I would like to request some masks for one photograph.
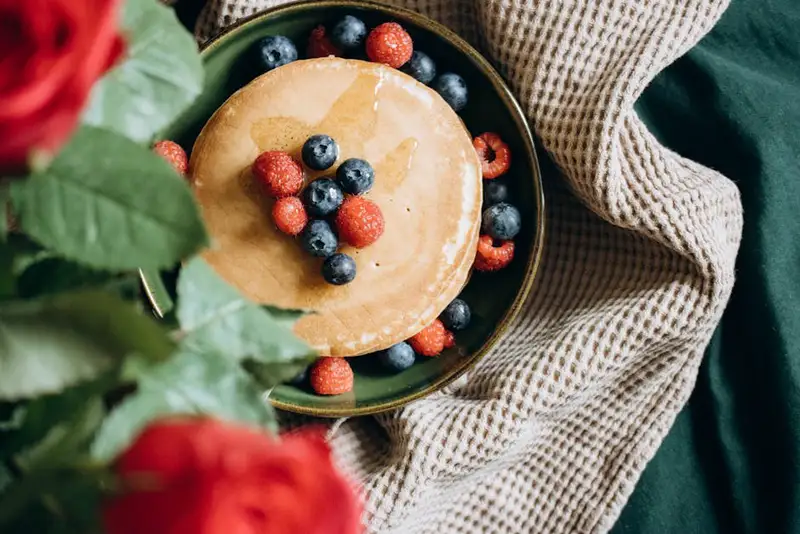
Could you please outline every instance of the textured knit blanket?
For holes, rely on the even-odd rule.
[[[367,523],[372,533],[603,533],[610,529],[643,470],[691,392],[704,349],[728,299],[734,280],[734,263],[741,235],[742,211],[737,188],[723,176],[665,149],[643,126],[632,107],[644,88],[660,70],[689,49],[710,29],[727,5],[727,0],[395,0],[457,30],[496,64],[515,92],[551,162],[544,161],[548,207],[544,256],[536,285],[520,317],[497,347],[464,379],[444,390],[391,413],[337,422],[332,429],[332,440],[339,459],[364,485]],[[198,40],[205,40],[238,19],[283,2],[279,0],[208,0],[197,27]]]

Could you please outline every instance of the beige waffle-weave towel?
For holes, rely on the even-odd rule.
[[[547,169],[548,230],[539,280],[520,318],[497,348],[464,380],[446,390],[389,414],[348,420],[339,425],[332,440],[341,461],[354,471],[364,486],[367,505],[366,520],[372,532],[406,534],[429,533],[581,533],[609,531],[642,471],[690,394],[704,349],[728,299],[734,279],[734,262],[741,234],[742,210],[736,187],[723,176],[667,150],[643,127],[632,106],[650,79],[704,36],[722,13],[728,0],[395,0],[397,4],[419,11],[459,31],[496,63],[516,93],[540,141],[561,172]],[[202,40],[238,19],[277,4],[281,0],[209,0],[196,29]]]

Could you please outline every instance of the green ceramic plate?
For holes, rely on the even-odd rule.
[[[204,92],[194,105],[164,137],[173,139],[189,148],[206,121],[227,98],[257,75],[248,54],[255,42],[264,36],[280,34],[292,37],[302,54],[310,31],[317,25],[331,23],[348,13],[359,16],[371,27],[386,21],[399,21],[412,35],[416,48],[432,56],[440,70],[460,73],[467,80],[471,101],[461,115],[473,135],[488,131],[497,132],[508,142],[515,156],[507,179],[512,191],[512,201],[523,211],[524,228],[517,239],[515,261],[503,271],[489,275],[474,273],[462,296],[473,307],[473,320],[467,331],[459,334],[457,347],[436,358],[420,358],[412,368],[400,374],[388,374],[379,367],[375,358],[368,356],[351,359],[356,378],[353,393],[333,397],[320,397],[305,389],[286,385],[275,388],[271,396],[272,403],[281,409],[321,416],[347,416],[373,413],[394,408],[439,389],[459,376],[478,361],[496,341],[519,310],[532,285],[542,251],[544,230],[544,203],[539,168],[532,138],[521,110],[501,78],[480,54],[448,29],[413,12],[361,1],[319,1],[286,5],[263,13],[239,23],[204,47],[202,54],[207,75]],[[145,289],[158,315],[170,306],[176,273],[142,273]]]

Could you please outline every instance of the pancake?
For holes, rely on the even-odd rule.
[[[433,321],[466,284],[475,254],[479,229],[482,188],[480,163],[461,119],[435,92],[401,72],[379,64],[333,58],[298,61],[262,75],[229,98],[209,120],[195,143],[190,162],[193,184],[213,245],[203,256],[220,275],[251,299],[264,304],[314,311],[296,323],[295,332],[323,355],[355,356],[379,350],[406,339]],[[300,161],[300,150],[307,137],[321,133],[332,136],[340,145],[340,157],[335,166],[321,173],[308,172],[308,180],[334,174],[337,164],[350,157],[364,158],[375,167],[375,185],[365,196],[380,206],[385,219],[385,232],[377,242],[363,249],[342,246],[339,250],[353,257],[357,266],[356,280],[345,286],[328,285],[321,276],[321,260],[305,253],[297,240],[280,233],[271,220],[272,199],[267,198],[251,174],[251,164],[260,153],[269,150],[286,150]]]

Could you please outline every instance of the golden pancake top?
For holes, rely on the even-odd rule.
[[[353,356],[379,350],[408,338],[435,319],[465,283],[475,254],[480,216],[482,188],[480,164],[462,121],[437,93],[395,69],[378,64],[333,58],[297,61],[259,77],[229,98],[206,124],[193,149],[190,165],[194,186],[213,244],[203,256],[220,275],[253,300],[282,307],[315,311],[298,322],[294,331],[324,355]],[[365,196],[380,206],[385,219],[385,234],[375,243],[361,250],[342,245],[339,250],[354,257],[357,267],[356,280],[345,286],[328,285],[321,276],[321,259],[308,255],[297,240],[279,232],[270,218],[273,200],[266,197],[251,173],[251,164],[262,151],[286,150],[300,162],[300,149],[308,137],[315,134],[329,134],[340,146],[339,161],[328,171],[308,174],[308,180],[333,174],[340,161],[354,157],[368,160],[375,169],[375,185]]]

